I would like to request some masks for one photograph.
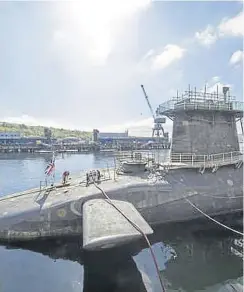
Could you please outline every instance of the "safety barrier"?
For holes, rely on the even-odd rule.
[[[127,152],[119,152],[115,154],[116,159],[122,162],[122,161],[126,161],[130,160],[137,161],[154,162],[155,160],[155,154],[147,151],[143,152],[144,151],[138,152],[129,151]]]
[[[231,111],[243,111],[243,102],[236,101],[234,102],[225,103],[221,102],[209,103],[211,102],[187,101],[177,102],[174,100],[170,100],[170,101],[160,105],[158,109],[159,113],[162,114],[166,111],[171,110],[207,110],[224,111],[222,110]]]
[[[217,165],[235,164],[236,163],[241,160],[243,160],[243,155],[242,153],[238,151],[237,151],[232,152],[220,153],[215,154],[205,155],[200,155],[189,153],[172,153],[171,156],[171,162],[176,163],[180,163],[184,164],[198,167],[200,166],[209,167],[213,167]]]

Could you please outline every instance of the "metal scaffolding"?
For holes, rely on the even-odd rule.
[[[166,102],[162,103],[157,110],[157,114],[169,117],[169,118],[173,119],[176,112],[183,111],[195,110],[214,111],[226,111],[235,113],[237,117],[243,117],[244,103],[240,101],[236,101],[235,97],[230,95],[229,91],[229,87],[223,87],[223,93],[219,93],[217,87],[217,91],[212,93],[206,91],[206,86],[204,91],[197,91],[196,88],[192,91],[189,85],[189,89],[179,96],[177,90],[177,96],[172,98]]]

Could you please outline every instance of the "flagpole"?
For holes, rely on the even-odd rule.
[[[46,187],[47,185],[48,177],[50,177],[51,176],[54,184],[55,178],[55,152],[53,149],[52,154],[52,158],[50,162],[48,164],[45,170],[46,178],[45,176]]]
[[[55,151],[53,151],[53,159],[54,165],[53,178],[54,183],[55,182],[55,178],[56,168],[56,164],[55,155]]]
[[[52,161],[54,166],[53,169],[53,175],[52,173],[53,179],[53,185],[55,181],[55,152],[53,148],[53,152],[52,155],[53,153],[52,157]]]
[[[55,165],[56,167],[55,162],[56,162],[55,159],[55,151],[53,143],[52,135],[53,133],[51,135],[51,142],[52,156],[52,162],[54,167],[53,172],[53,176],[52,174],[53,178],[53,185],[55,182],[55,173],[56,169]]]

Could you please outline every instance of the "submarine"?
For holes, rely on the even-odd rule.
[[[243,211],[243,157],[240,151],[236,125],[239,121],[242,127],[243,111],[243,103],[230,96],[228,87],[223,87],[223,93],[208,93],[189,89],[182,94],[172,98],[158,107],[156,113],[162,123],[166,117],[173,121],[173,127],[171,151],[169,161],[159,163],[153,154],[133,153],[128,156],[118,155],[118,161],[113,169],[100,169],[74,178],[63,184],[44,185],[40,183],[40,187],[20,193],[2,197],[0,201],[0,240],[14,242],[70,236],[83,236],[83,249],[92,250],[112,247],[141,237],[140,232],[131,225],[128,219],[136,224],[145,235],[153,234],[153,226],[169,223],[188,221],[203,217],[205,214],[211,217]],[[121,210],[125,216],[118,212],[114,206]]]

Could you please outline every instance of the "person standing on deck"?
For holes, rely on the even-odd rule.
[[[62,183],[65,184],[67,183],[69,175],[70,175],[69,171],[64,171],[64,172],[62,176]]]
[[[101,174],[99,170],[97,170],[97,181],[100,182]]]

